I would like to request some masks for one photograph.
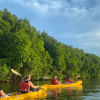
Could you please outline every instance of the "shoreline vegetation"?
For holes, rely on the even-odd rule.
[[[55,75],[57,75],[57,78],[60,79],[64,79],[68,76],[70,75],[73,78],[79,74],[81,75],[81,78],[91,78],[100,77],[100,57],[94,54],[86,53],[81,49],[77,48],[73,48],[72,46],[58,42],[56,38],[49,36],[44,29],[42,33],[33,26],[31,26],[29,20],[28,20],[25,18],[17,19],[19,18],[15,15],[12,15],[10,11],[7,9],[2,10],[4,11],[0,10],[0,82],[7,82],[12,81],[10,82],[19,81],[22,79],[19,76],[15,75],[11,72],[11,69],[14,69],[19,72],[24,76],[27,76],[25,75],[29,74],[33,77],[32,78],[34,81],[39,80],[44,80],[43,77],[43,76],[47,76],[51,78]]]

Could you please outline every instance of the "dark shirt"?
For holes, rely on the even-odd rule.
[[[25,83],[28,83],[28,80],[24,80]]]

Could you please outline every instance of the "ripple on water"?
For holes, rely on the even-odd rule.
[[[62,88],[57,88],[49,91],[55,94],[53,95],[51,100],[54,100],[52,99],[57,100],[71,100],[69,99],[73,100],[71,99],[76,100],[81,100],[82,98],[81,99],[82,91],[82,85],[76,87]],[[47,97],[48,98],[50,98],[49,94]]]

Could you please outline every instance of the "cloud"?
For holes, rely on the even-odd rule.
[[[37,6],[40,5],[36,2],[33,3]]]
[[[57,15],[62,16],[62,15],[66,17],[66,16],[70,18],[75,18],[76,16],[76,19],[79,15],[80,18],[78,19],[89,17],[89,14],[93,14],[94,17],[96,14],[98,14],[99,10],[98,9],[97,13],[93,10],[97,10],[99,7],[98,5],[98,8],[94,7],[95,8],[90,7],[90,11],[89,8],[88,10],[86,4],[90,1],[88,0],[71,0],[71,2],[69,2],[66,0],[67,1],[63,0],[40,0],[42,1],[38,0],[9,0],[9,2],[14,2],[19,4],[25,7],[26,7],[30,8],[34,12],[43,16],[50,14],[48,15],[52,16]],[[96,13],[93,13],[94,12]]]
[[[85,36],[82,35],[76,35],[75,37],[81,38]]]
[[[49,13],[49,14],[53,15],[54,14],[59,14],[59,16],[63,15],[64,16],[70,17],[74,17],[74,18],[79,16],[80,17],[86,17],[90,14],[93,14],[94,16],[99,12],[98,8],[100,8],[99,5],[97,8],[97,5],[93,7],[90,7],[88,10],[87,6],[88,8],[87,4],[91,1],[87,0],[70,0],[71,2],[66,1],[68,0],[40,0],[42,1],[38,0],[6,0],[6,1],[18,3],[23,6],[25,7],[29,7],[30,9],[34,9],[32,10],[38,12],[36,13],[44,14],[44,15]],[[4,1],[2,0],[0,0],[0,1]]]
[[[31,8],[35,11],[37,11],[35,12],[41,15],[42,15],[46,16],[44,15],[48,16],[49,14],[49,16],[54,15],[58,14],[57,15],[59,14],[59,9],[63,8],[62,7],[61,3],[63,2],[49,1],[51,2],[47,1],[47,3],[40,4],[39,2],[32,2],[31,5],[32,5]]]
[[[34,24],[38,29],[41,28],[41,30],[46,28],[47,34],[48,32],[50,36],[55,36],[56,39],[60,39],[61,42],[66,43],[64,44],[70,43],[69,45],[75,46],[78,48],[88,48],[88,52],[90,48],[100,48],[100,44],[99,46],[100,40],[100,10],[99,12],[100,6],[100,0],[62,0],[5,0],[6,1],[10,3],[10,2],[18,6],[19,8],[19,4],[26,12],[24,13],[27,14],[27,11],[30,10],[32,19],[34,16],[38,18]],[[0,0],[0,2],[4,1],[4,0]],[[39,28],[37,27],[38,25],[39,27]],[[68,42],[65,41],[69,40],[68,41]],[[19,10],[18,12],[20,12]],[[32,20],[31,21],[32,23]],[[37,21],[38,20],[38,23]],[[100,53],[99,54],[100,56]]]
[[[85,7],[81,8],[71,7],[73,8],[66,8],[64,14],[63,12],[63,16],[72,17],[74,18],[80,16],[78,17],[82,17],[82,18],[86,16],[87,15],[87,11]]]
[[[61,1],[57,3],[56,1],[53,1],[50,6],[52,9],[58,9],[62,8],[62,4],[61,6],[62,2]]]
[[[100,43],[99,45],[100,41],[100,32],[98,33],[96,33],[92,32],[94,33],[90,33],[84,34],[84,33],[80,35],[76,34],[70,34],[66,33],[68,34],[63,34],[59,35],[58,39],[59,38],[65,40],[67,40],[72,41],[70,43],[74,44],[72,43],[77,43],[77,45],[81,48],[95,48],[95,47],[100,49]],[[70,44],[70,45],[71,45],[72,44]]]
[[[41,14],[45,16],[45,15],[50,14],[51,15],[55,14],[59,14],[59,9],[63,8],[62,7],[62,3],[64,3],[60,0],[57,1],[53,0],[48,1],[50,0],[44,0],[44,3],[43,0],[40,1],[36,0],[8,0],[6,1],[12,2],[19,3],[17,4],[24,6],[22,7],[27,7],[34,11],[35,12],[41,15]]]

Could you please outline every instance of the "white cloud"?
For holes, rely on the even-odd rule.
[[[85,36],[82,35],[76,35],[75,37],[81,38]]]
[[[15,3],[15,6],[17,3],[17,6],[22,5],[20,6],[24,8],[25,7],[27,9],[31,9],[31,11],[34,11],[32,13],[36,12],[34,13],[42,16],[41,17],[43,16],[44,17],[49,17],[57,15],[61,14],[60,13],[60,11],[58,10],[62,9],[63,5],[62,5],[64,2],[60,0],[56,1],[57,0],[49,0],[51,1],[47,0],[40,0],[42,1],[36,0],[5,0],[5,2],[9,2],[10,4],[10,2]],[[0,0],[0,1],[4,1],[2,0]]]
[[[81,45],[86,46],[90,45],[90,43],[86,43],[88,42],[84,43],[80,43]]]
[[[63,12],[63,16],[71,17],[75,17],[73,18],[77,17],[82,17],[82,18],[86,16],[87,15],[87,11],[85,7],[81,8],[77,8],[73,7],[71,8],[66,8],[64,14]],[[80,19],[81,18],[79,18],[79,19]]]
[[[58,9],[62,8],[62,4],[61,6],[62,2],[58,2],[58,3],[55,1],[53,1],[50,7],[53,9]]]
[[[91,14],[93,15],[91,16],[94,16],[99,13],[99,8],[100,8],[97,4],[95,7],[90,7],[88,10],[86,6],[87,2],[89,2],[89,0],[71,0],[70,4],[69,2],[68,4],[67,0],[66,1],[64,0],[40,0],[42,1],[36,0],[26,0],[28,1],[24,0],[26,1],[22,0],[8,0],[12,2],[18,3],[26,7],[28,7],[32,9],[34,10],[32,11],[36,11],[36,9],[38,14],[43,14],[43,15],[47,14],[51,14],[52,16],[56,14],[57,14],[69,17],[80,17],[79,20],[82,16],[82,18],[91,17],[90,13]],[[0,0],[0,1],[4,1],[2,0]]]
[[[40,5],[36,2],[33,3],[37,6]]]
[[[51,1],[45,0],[47,2],[45,3],[40,3],[39,1],[35,0],[23,1],[25,0],[9,0],[9,2],[13,2],[18,3],[23,6],[26,7],[30,8],[32,10],[36,13],[42,15],[40,16],[45,15],[43,16],[48,15],[53,15],[57,14],[58,16],[59,12],[59,9],[63,8],[62,7],[62,3],[64,2],[60,1],[54,1],[56,0]]]
[[[99,37],[98,36],[100,37],[100,33],[96,33],[95,36]]]
[[[94,37],[95,36],[94,33],[89,33],[83,34],[85,33],[78,34],[70,33],[72,34],[68,33],[62,33],[64,34],[60,34],[59,37],[62,38],[67,38],[74,39],[72,38],[80,39],[88,37],[92,37],[93,36]]]
[[[100,49],[100,43],[99,45],[100,41],[100,33],[98,33],[94,34],[96,33],[89,35],[91,36],[86,36],[80,39],[77,39],[79,45],[84,46],[85,49],[86,47],[85,46],[89,47],[88,48],[92,47],[90,48],[95,48],[95,47]]]
[[[95,43],[96,47],[100,47],[100,46],[97,42],[96,45]]]
[[[90,0],[70,0],[70,2],[66,2],[69,0],[6,0],[8,2],[12,2],[17,4],[24,8],[24,7],[29,10],[29,9],[33,12],[31,13],[35,13],[34,15],[38,14],[38,17],[40,17],[40,19],[45,18],[47,18],[47,21],[46,19],[42,21],[41,19],[41,23],[43,23],[44,27],[43,26],[44,30],[46,26],[44,25],[49,25],[47,26],[51,28],[47,29],[50,30],[50,29],[55,31],[54,33],[56,37],[66,41],[67,39],[71,41],[72,44],[71,44],[73,47],[73,44],[78,43],[76,44],[83,48],[84,47],[90,48],[91,47],[95,48],[95,47],[99,48],[100,47],[99,42],[100,44],[100,10],[99,12],[100,6],[100,0],[94,0],[90,2]],[[59,24],[60,29],[59,30],[61,29],[60,34],[57,30]],[[52,25],[49,21],[50,20],[52,20]],[[0,2],[4,1],[4,0],[0,0]],[[49,18],[52,17],[52,19]],[[50,23],[50,25],[48,24]],[[49,32],[48,30],[47,32]],[[52,32],[53,34],[53,31]]]
[[[87,33],[83,34],[85,33],[81,34],[63,34],[59,35],[59,38],[65,40],[70,40],[72,44],[73,43],[77,43],[77,46],[78,44],[80,48],[96,48],[94,47],[99,48],[100,48],[100,43],[99,45],[100,41],[100,32],[98,33],[90,32],[92,33]],[[71,45],[71,44],[70,43],[70,45]]]

